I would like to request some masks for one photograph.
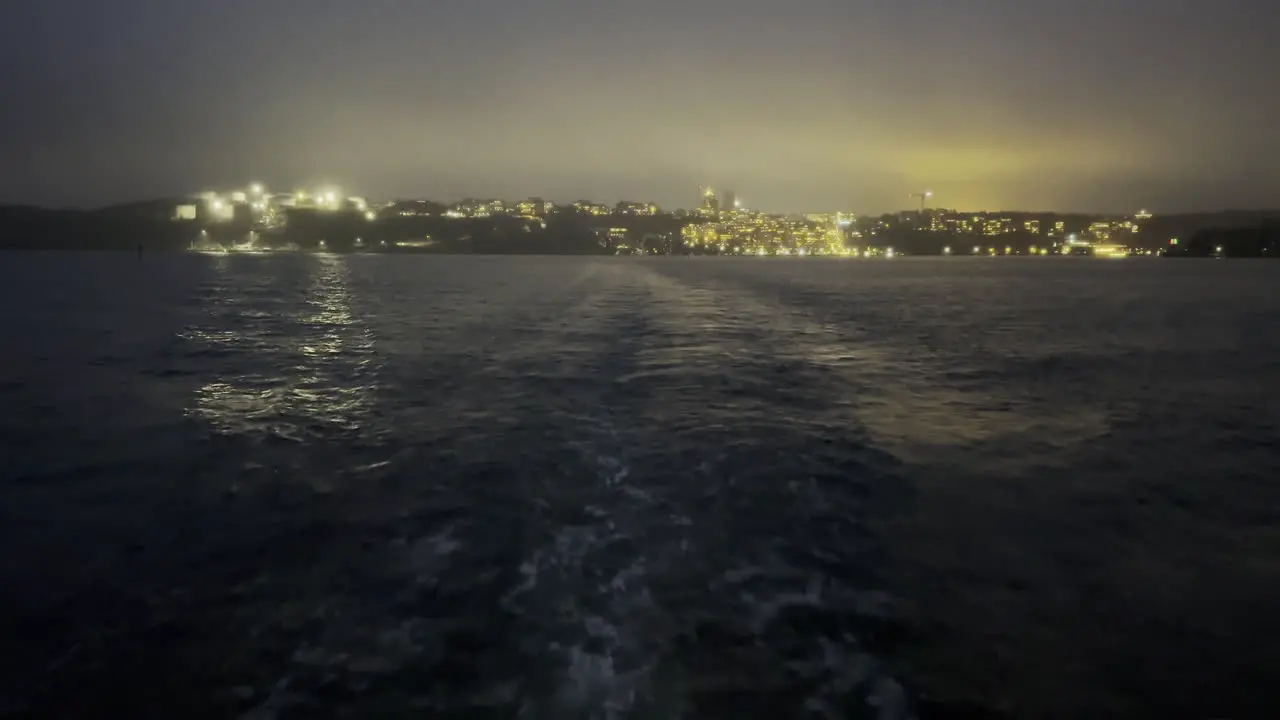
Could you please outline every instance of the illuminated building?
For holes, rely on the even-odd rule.
[[[1024,222],[1024,229],[1031,234],[1040,234],[1041,224],[1040,220],[1032,220]]]
[[[703,188],[699,210],[702,215],[709,217],[718,217],[720,210],[720,204],[713,187],[708,186]]]
[[[397,215],[403,217],[424,217],[440,214],[440,207],[426,201],[416,200],[407,201],[401,200],[389,204],[386,209],[389,214]]]
[[[655,203],[643,202],[620,201],[615,208],[617,212],[628,215],[643,216],[653,216],[659,214],[659,208]]]
[[[1010,218],[994,218],[985,220],[983,227],[983,234],[989,236],[995,236],[1014,232],[1014,221]]]
[[[722,202],[720,206],[724,211],[733,211],[739,207],[739,203],[735,191],[729,190],[724,193]]]
[[[330,188],[328,189],[320,189],[313,192],[299,191],[294,195],[293,207],[302,208],[312,208],[324,210],[338,210],[344,196],[338,190]]]
[[[444,216],[452,219],[477,218],[484,218],[493,217],[495,208],[501,208],[505,207],[498,201],[488,200],[466,199],[451,206],[444,212]]]
[[[232,219],[234,211],[233,207],[231,203],[217,196],[213,196],[197,206],[197,215],[198,219],[214,222],[225,222]]]
[[[597,243],[602,247],[616,249],[631,249],[628,242],[629,230],[625,228],[605,227],[594,227],[592,230],[597,239]]]
[[[585,200],[581,200],[574,203],[573,207],[578,212],[582,214],[597,216],[603,216],[612,214],[612,209],[607,206]]]
[[[528,219],[534,219],[546,217],[554,211],[554,204],[537,197],[531,197],[510,207],[509,213]]]

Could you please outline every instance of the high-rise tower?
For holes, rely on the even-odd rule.
[[[702,213],[714,216],[719,214],[720,208],[720,204],[715,191],[711,186],[707,186],[702,189],[702,197],[699,209]]]

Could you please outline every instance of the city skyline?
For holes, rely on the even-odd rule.
[[[295,183],[290,190],[270,187],[258,181],[231,187],[212,188],[139,201],[148,202],[155,200],[202,203],[218,198],[228,202],[251,202],[254,195],[291,196],[293,201],[338,207],[344,199],[353,201],[364,210],[366,205],[383,206],[410,203],[428,203],[442,206],[445,217],[466,217],[448,212],[460,208],[493,204],[512,210],[533,203],[548,210],[573,208],[586,214],[610,214],[615,210],[634,215],[683,214],[694,215],[735,211],[787,216],[844,214],[860,217],[900,216],[924,214],[928,216],[983,214],[1045,215],[1108,217],[1152,216],[1147,207],[1116,212],[1075,211],[1011,208],[959,208],[942,204],[926,204],[936,196],[932,191],[907,195],[911,202],[920,204],[880,213],[858,211],[853,208],[832,208],[780,211],[749,206],[733,189],[720,189],[710,184],[698,185],[696,197],[686,204],[666,206],[640,198],[601,199],[581,197],[570,200],[534,194],[518,198],[480,195],[452,198],[401,196],[395,197],[373,197],[336,184],[306,186]],[[1247,208],[1246,210],[1268,210],[1264,208]]]
[[[374,197],[543,197],[557,201],[630,199],[688,208],[700,184],[737,190],[748,206],[771,212],[855,211],[872,214],[912,209],[911,194],[929,188],[946,208],[1123,214],[1145,207],[1159,213],[1276,206],[1280,193],[1280,142],[1267,126],[1280,101],[1266,91],[1270,62],[1266,29],[1280,24],[1280,10],[1261,3],[1226,2],[1212,8],[1187,0],[1035,4],[996,2],[977,8],[930,0],[879,7],[820,0],[777,6],[762,0],[617,2],[601,7],[571,0],[548,0],[535,6],[480,0],[445,8],[388,0],[354,4],[313,4],[302,14],[287,0],[188,2],[62,0],[18,5],[0,33],[0,67],[10,80],[0,92],[0,202],[96,206],[234,184],[248,174],[274,187],[341,183]]]

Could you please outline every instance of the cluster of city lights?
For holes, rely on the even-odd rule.
[[[696,210],[669,213],[681,225],[677,239],[672,232],[639,232],[612,225],[592,227],[601,245],[623,253],[651,253],[659,245],[667,252],[680,245],[693,252],[764,257],[783,256],[894,257],[900,254],[883,242],[903,230],[1001,239],[967,248],[940,247],[943,256],[1078,255],[1125,257],[1155,253],[1124,242],[1138,234],[1153,215],[1144,209],[1130,218],[1094,221],[1068,232],[1065,220],[1029,218],[1025,214],[969,213],[925,208],[932,191],[911,194],[920,200],[920,209],[860,221],[851,212],[785,216],[749,210],[733,192],[718,195],[712,187],[703,187]],[[545,228],[550,215],[566,212],[587,218],[642,217],[662,214],[655,203],[622,201],[613,206],[582,200],[563,207],[537,197],[513,203],[501,200],[465,200],[445,207],[428,201],[401,201],[372,207],[363,197],[349,196],[336,187],[317,187],[273,194],[260,182],[229,191],[200,193],[176,209],[176,219],[249,223],[256,232],[283,227],[292,211],[356,213],[373,222],[385,211],[386,216],[442,216],[450,219],[505,217],[525,219],[524,231]],[[1012,235],[1044,237],[1043,244],[1007,243]]]
[[[725,255],[786,256],[847,255],[844,240],[845,215],[841,214],[808,216],[802,219],[766,214],[745,209],[739,199],[730,195],[722,204],[711,187],[703,189],[702,204],[697,212],[705,220],[687,225],[682,229],[682,238],[686,247]]]
[[[372,221],[377,218],[377,214],[363,197],[348,197],[337,188],[320,188],[312,190],[298,190],[292,193],[272,194],[260,183],[252,183],[245,187],[225,192],[206,191],[196,194],[190,202],[179,205],[175,211],[175,219],[192,220],[203,217],[215,222],[229,221],[246,215],[252,222],[269,227],[283,222],[283,212],[287,209],[312,209],[322,211],[337,211],[345,209],[362,213],[366,219]]]

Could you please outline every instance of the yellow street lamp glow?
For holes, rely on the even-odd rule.
[[[259,183],[255,183],[251,185],[251,192],[256,195],[259,195],[263,193],[263,186]]]

